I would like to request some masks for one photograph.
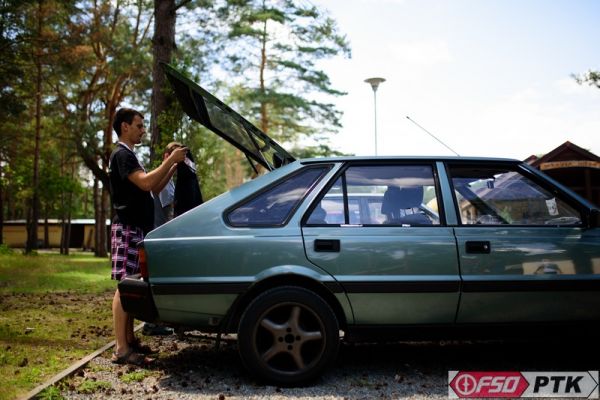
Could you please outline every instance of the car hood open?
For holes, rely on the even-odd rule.
[[[256,170],[253,161],[261,165],[268,170],[272,170],[296,160],[293,156],[263,132],[221,101],[171,66],[163,63],[162,66],[173,89],[185,113],[191,118],[226,140],[244,153]]]

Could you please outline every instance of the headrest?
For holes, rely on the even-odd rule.
[[[422,186],[410,187],[404,187],[402,188],[394,186],[389,186],[384,195],[382,202],[382,208],[381,210],[382,214],[390,214],[402,209],[408,209],[418,207],[422,205],[424,191]]]
[[[399,209],[407,209],[411,208],[420,207],[422,203],[423,199],[423,195],[424,191],[422,186],[418,186],[414,187],[405,187],[401,189],[400,194],[400,198]]]
[[[386,215],[391,214],[399,210],[400,196],[401,188],[394,186],[389,186],[385,193],[383,197],[382,204],[381,213]]]

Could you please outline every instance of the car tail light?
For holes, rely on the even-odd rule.
[[[139,245],[138,248],[138,261],[140,269],[141,277],[145,279],[149,277],[148,271],[146,254],[143,245]]]

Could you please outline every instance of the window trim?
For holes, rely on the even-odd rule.
[[[282,177],[230,206],[223,211],[222,216],[223,220],[228,227],[235,228],[278,228],[286,226],[304,200],[314,189],[328,172],[333,168],[333,164],[328,163],[326,164],[320,164],[304,166],[293,172]],[[250,202],[283,183],[285,181],[293,178],[311,169],[322,169],[320,174],[309,187],[304,195],[290,211],[284,220],[279,224],[256,224],[248,223],[242,224],[232,223],[230,220],[230,214],[246,203]]]

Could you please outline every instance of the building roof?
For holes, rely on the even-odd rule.
[[[539,168],[543,164],[554,162],[569,161],[591,161],[591,166],[594,163],[600,163],[600,157],[591,152],[576,145],[567,140],[566,142],[556,148],[548,153],[540,157],[533,155],[527,158],[525,161],[534,167]]]

